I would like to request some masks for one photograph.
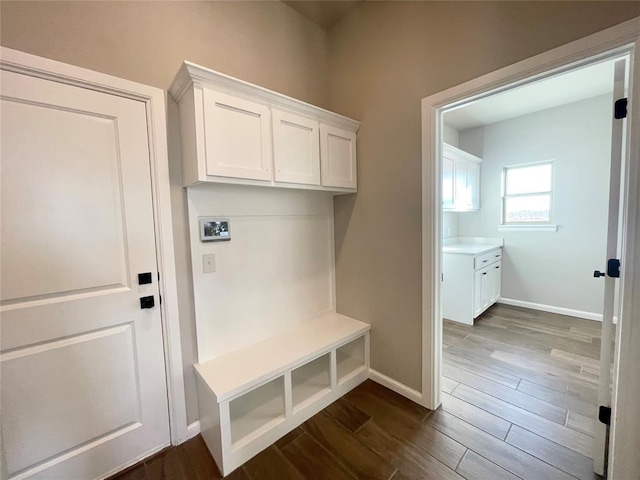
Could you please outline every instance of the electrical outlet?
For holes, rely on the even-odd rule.
[[[207,274],[208,273],[212,273],[216,272],[216,267],[215,254],[211,253],[213,254],[204,254],[202,255],[203,267],[203,273]]]

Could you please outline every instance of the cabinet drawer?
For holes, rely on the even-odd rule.
[[[474,269],[477,270],[485,267],[497,261],[501,260],[502,254],[502,249],[497,249],[482,255],[478,256],[474,258]]]

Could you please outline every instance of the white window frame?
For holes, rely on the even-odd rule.
[[[552,159],[543,161],[505,166],[502,168],[501,187],[501,221],[498,229],[502,231],[508,230],[521,231],[557,231],[557,225],[553,223],[554,209],[555,165],[555,161]],[[551,165],[551,188],[547,191],[541,191],[518,194],[513,194],[507,195],[507,187],[506,183],[507,179],[507,171],[523,168],[527,168],[542,165]],[[512,198],[536,196],[544,196],[549,196],[550,205],[549,220],[545,221],[517,222],[507,222],[505,217],[506,213],[506,203],[508,199]]]

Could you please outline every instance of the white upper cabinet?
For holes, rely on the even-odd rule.
[[[314,185],[320,185],[320,160],[319,137],[319,123],[314,120],[274,109],[272,111],[274,151],[275,181]]]
[[[322,166],[322,185],[331,187],[356,188],[357,183],[356,170],[356,136],[355,132],[351,132],[337,127],[322,124],[320,127],[320,139]]]
[[[467,211],[478,210],[480,207],[480,167],[481,159],[475,156],[445,143],[443,147],[442,170],[442,206],[444,210],[457,211]]]
[[[357,121],[263,88],[193,64],[186,61],[175,77],[169,92],[178,105],[183,150],[182,166],[184,187],[204,182],[306,189],[324,191],[339,194],[356,192],[356,135],[359,125]]]
[[[270,125],[271,113],[268,107],[209,89],[203,88],[206,164],[206,175],[223,176],[260,180],[271,180],[272,146]]]

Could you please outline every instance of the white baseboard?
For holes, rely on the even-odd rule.
[[[397,393],[419,404],[424,406],[424,400],[421,393],[379,372],[369,368],[369,379],[384,386]]]
[[[516,306],[558,314],[581,318],[598,321],[602,321],[602,314],[571,309],[536,303],[506,298],[501,298],[498,303],[509,305]],[[614,317],[613,321],[617,324],[617,317]]]
[[[200,423],[197,419],[196,421],[192,423],[187,426],[187,440],[191,439],[198,435],[200,432]]]

